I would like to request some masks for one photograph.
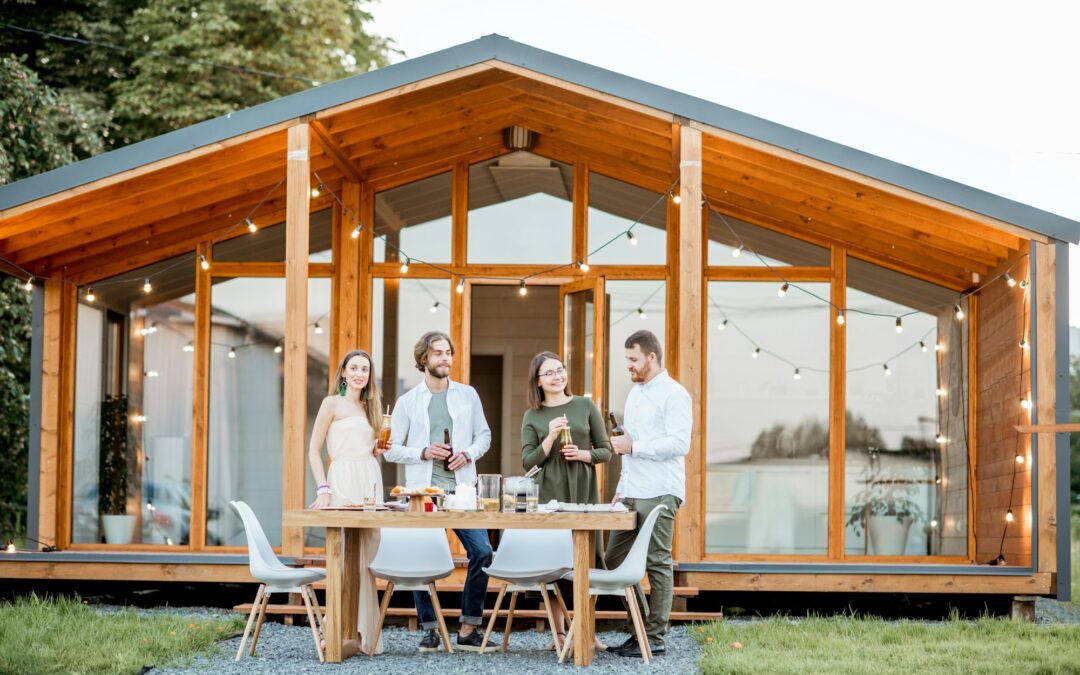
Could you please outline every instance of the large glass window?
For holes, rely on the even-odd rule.
[[[708,264],[714,266],[749,266],[753,267],[770,266],[807,266],[828,267],[830,263],[830,253],[827,249],[775,231],[747,223],[734,217],[720,214],[710,209],[707,225]]]
[[[830,309],[820,298],[828,298],[829,284],[793,283],[783,297],[778,297],[779,283],[715,282],[708,285],[707,362],[707,433],[705,455],[705,552],[719,554],[782,554],[825,555],[828,541],[829,393]]]
[[[587,247],[590,264],[620,264],[625,265],[666,264],[667,244],[666,229],[667,207],[664,195],[595,173],[590,173],[589,182],[588,234]],[[637,243],[632,245],[626,234],[628,230],[632,232]]]
[[[146,267],[80,290],[77,313],[72,514],[72,542],[83,543],[188,545],[190,529],[190,487],[193,365],[188,348],[193,337],[193,303],[188,295],[194,287],[195,259],[189,255]],[[143,278],[152,279],[150,293],[143,290]]]
[[[237,236],[213,245],[213,256],[215,261],[226,262],[285,262],[286,244],[286,226],[284,222],[259,229],[253,234],[248,231],[245,225],[239,225],[234,232]],[[323,210],[311,214],[309,224],[309,262],[331,262],[332,254],[332,210]]]
[[[659,339],[666,352],[666,283],[660,280],[638,281],[606,281],[605,290],[607,302],[607,395],[604,404],[608,410],[615,413],[620,424],[624,419],[624,409],[626,400],[632,386],[625,357],[625,340],[637,330],[646,329],[652,331]],[[605,468],[604,493],[607,497],[613,495],[617,486],[621,467],[621,459],[616,454]],[[663,364],[666,369],[667,362],[665,357]]]
[[[449,263],[451,258],[452,196],[452,172],[446,172],[378,193],[375,197],[375,225],[374,262],[397,261],[406,255],[426,262]]]
[[[208,444],[207,545],[244,546],[246,542],[242,523],[228,501],[240,499],[251,505],[273,546],[281,543],[283,372],[282,344],[285,324],[285,280],[281,278],[240,278],[217,281],[212,290],[209,440]],[[306,430],[309,437],[322,398],[327,394],[329,377],[330,279],[309,279],[308,322],[308,385]],[[305,445],[305,474],[309,493],[311,480],[307,470]]]
[[[418,339],[426,332],[434,330],[450,333],[450,281],[435,279],[375,279],[373,283],[372,324],[372,355],[378,365],[377,373],[384,402],[394,408],[398,398],[422,381],[423,375],[414,365],[413,348]],[[398,483],[403,484],[404,471],[401,465],[383,461],[383,482],[387,489]],[[460,350],[462,345],[454,345]]]
[[[912,556],[943,555],[967,555],[967,321],[955,319],[956,293],[864,262],[848,258],[845,501],[845,550],[847,555]]]
[[[572,200],[573,170],[571,166],[522,151],[473,165],[469,169],[468,259],[470,263],[493,264],[555,264],[571,262],[573,210]]]

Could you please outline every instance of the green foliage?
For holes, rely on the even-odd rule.
[[[215,650],[217,641],[234,635],[243,630],[243,618],[237,617],[229,620],[194,618],[171,614],[138,614],[130,609],[106,612],[85,604],[77,598],[62,597],[46,599],[33,595],[17,599],[11,603],[0,603],[0,673],[141,673],[144,666],[189,665],[193,654]]]
[[[1074,433],[1069,435],[1070,441],[1070,462],[1071,466],[1070,493],[1074,504],[1080,502],[1080,434]],[[1070,422],[1080,422],[1080,357],[1073,357],[1071,360],[1069,397],[1070,401]]]
[[[101,402],[99,485],[99,512],[104,515],[122,515],[126,513],[128,473],[128,451],[130,443],[129,408],[127,395],[107,396]]]
[[[26,533],[28,462],[30,348],[31,340],[31,297],[14,278],[0,279],[0,531],[4,538],[16,538]]]
[[[751,447],[751,460],[784,458],[827,457],[829,448],[829,432],[827,424],[812,418],[803,421],[790,430],[786,424],[781,423],[759,433]],[[868,425],[865,418],[848,410],[845,424],[846,444],[849,449],[876,450],[883,449],[884,443],[879,430]]]
[[[1080,625],[1036,624],[1004,619],[985,618],[973,621],[956,618],[943,622],[895,621],[859,617],[797,618],[780,617],[746,622],[723,621],[689,628],[703,649],[697,666],[704,673],[864,673],[913,675],[923,673],[1022,673],[1076,672],[1080,657]]]

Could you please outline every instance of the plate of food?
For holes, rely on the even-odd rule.
[[[430,486],[422,487],[414,487],[396,486],[389,491],[392,496],[436,496],[443,495],[445,491],[440,488]]]

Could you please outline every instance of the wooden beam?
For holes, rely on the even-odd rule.
[[[1018,433],[1075,433],[1080,432],[1080,423],[1065,423],[1061,424],[1051,423],[1039,424],[1015,425],[1014,428]]]
[[[710,267],[705,274],[710,281],[779,281],[778,272],[765,267]],[[831,267],[798,267],[782,267],[783,281],[818,282],[832,282],[833,274]]]
[[[318,144],[342,174],[355,183],[363,182],[357,169],[343,150],[333,138],[328,130],[317,120],[310,120],[308,123]]]
[[[310,133],[308,124],[300,123],[290,128],[288,134],[288,150],[286,236],[286,299],[284,353],[284,384],[282,490],[282,510],[303,509],[306,471],[304,466],[307,411],[307,365],[308,275],[310,194]],[[304,534],[302,528],[282,527],[282,550],[285,555],[302,555]]]
[[[454,164],[452,179],[452,198],[451,209],[452,231],[452,242],[451,261],[454,266],[463,266],[467,264],[468,220],[469,168],[467,163],[459,161]]]
[[[463,161],[468,164],[493,158],[507,153],[500,136],[489,134],[479,139],[468,139],[453,148],[444,148],[442,156],[437,157],[429,154],[405,158],[390,164],[370,167],[365,170],[366,177],[377,192],[389,189],[450,170],[456,162]]]
[[[577,261],[586,261],[588,250],[588,214],[589,192],[589,166],[587,161],[576,161],[573,165],[573,184],[572,199],[573,203],[572,260]]]
[[[193,406],[191,468],[190,549],[196,551],[206,548],[209,445],[210,393],[209,378],[212,326],[212,285],[211,272],[203,269],[196,259],[195,264],[195,286],[193,376]],[[202,240],[197,247],[213,266],[213,250],[209,240]]]
[[[56,499],[57,503],[56,546],[62,549],[70,545],[72,537],[73,464],[74,456],[74,419],[77,312],[77,287],[65,280],[61,284],[60,351],[61,368],[59,382],[58,457]]]
[[[1020,594],[1047,595],[1052,592],[1052,575],[1048,573],[1037,573],[1030,576],[921,574],[819,574],[811,573],[787,574],[726,572],[721,573],[699,572],[685,572],[684,584],[710,591],[757,591],[843,593],[897,593]]]
[[[683,126],[680,130],[680,170],[679,257],[670,274],[680,287],[677,310],[679,328],[677,380],[688,390],[692,401],[694,422],[689,451],[685,459],[687,488],[684,513],[697,515],[702,509],[704,476],[703,447],[701,428],[704,382],[702,349],[704,280],[703,273],[703,243],[701,161],[701,135],[699,131]],[[696,561],[701,559],[704,549],[704,529],[700,518],[684,518],[680,519],[677,555],[678,560]]]
[[[1056,398],[1058,374],[1056,368],[1058,349],[1068,349],[1068,345],[1058,345],[1056,341],[1056,268],[1057,264],[1055,244],[1035,244],[1033,293],[1029,304],[1035,313],[1036,329],[1034,354],[1038,360],[1030,366],[1034,371],[1036,390],[1035,422],[1039,424],[1055,422],[1058,405],[1068,406],[1068,401],[1058,402]],[[1036,487],[1038,491],[1038,509],[1036,525],[1038,540],[1037,571],[1057,573],[1058,528],[1067,528],[1070,524],[1057,522],[1057,492],[1056,433],[1043,431],[1037,436]]]
[[[593,89],[530,70],[524,67],[499,61],[491,62],[502,70],[518,75],[522,79],[514,81],[512,85],[527,91],[537,91],[550,96],[562,93],[567,95],[563,100],[571,100],[571,96],[579,98],[579,105],[600,104],[602,108],[606,108],[611,115],[638,121],[643,125],[650,119],[666,126],[675,122],[675,117],[670,113]]]
[[[583,130],[587,129],[613,136],[617,135],[622,138],[670,152],[672,148],[670,135],[658,134],[652,129],[647,129],[609,118],[601,115],[528,93],[520,93],[511,99],[526,105],[529,116],[552,120],[562,125],[570,125]]]
[[[670,174],[667,166],[659,164],[635,164],[598,148],[583,147],[552,136],[540,135],[533,153],[570,164],[583,160],[588,161],[592,171],[656,192],[665,191],[670,184]]]
[[[331,357],[331,369],[347,352],[360,346],[360,257],[361,236],[353,237],[353,233],[361,221],[361,202],[362,184],[348,180],[343,184],[342,201],[344,207],[336,208],[340,214],[340,224],[336,237],[338,257],[334,258],[335,302],[339,312],[334,317],[337,346]]]
[[[829,404],[830,408],[829,481],[827,553],[829,559],[839,560],[844,558],[845,518],[846,514],[844,496],[846,450],[846,324],[838,324],[836,308],[846,311],[846,250],[835,245],[831,250],[831,270],[830,301],[834,307],[830,309],[828,318],[830,329],[830,389]]]
[[[670,372],[677,372],[679,359],[680,316],[680,287],[678,274],[681,246],[679,220],[681,207],[665,195],[666,225],[666,243],[665,260],[671,273],[668,274],[665,287],[665,304],[666,312],[664,344],[667,345],[667,366]],[[670,183],[674,184],[681,176],[681,125],[674,123],[670,127]],[[702,438],[707,438],[704,429],[706,422],[706,416],[702,415]],[[703,236],[708,220],[702,220]],[[707,253],[706,245],[703,239],[702,250]],[[704,259],[703,270],[707,268],[707,260]],[[704,371],[705,363],[704,358],[702,366]],[[700,516],[704,519],[704,511]],[[704,510],[704,500],[701,506]]]
[[[59,469],[61,389],[60,382],[61,366],[61,343],[63,283],[57,279],[47,279],[44,284],[42,348],[40,443],[40,475],[38,479],[38,537],[44,545],[57,546],[58,473]]]
[[[358,312],[357,337],[360,347],[370,352],[372,348],[372,330],[373,286],[372,267],[374,232],[374,192],[370,184],[362,184],[360,192],[360,211],[361,221],[364,225],[361,234],[358,250],[359,254],[358,261]]]

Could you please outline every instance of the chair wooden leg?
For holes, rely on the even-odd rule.
[[[554,592],[559,610],[563,616],[567,625],[572,621],[571,615],[566,605],[560,590],[558,584],[553,584]]]
[[[325,636],[325,630],[324,621],[320,604],[313,586],[308,586],[308,591],[312,604],[320,633]]]
[[[503,584],[498,593],[495,605],[482,641],[480,649],[480,654],[484,653],[497,619],[498,615],[508,584]]]
[[[268,604],[271,593],[268,591],[263,594],[263,601],[261,605],[258,618],[253,636],[249,653],[249,656],[254,656],[258,640],[261,632],[261,628],[265,620],[266,608]]]
[[[370,644],[367,652],[368,656],[374,656],[381,634],[385,618],[392,595],[394,591],[394,583],[389,581],[384,592],[382,601],[380,605],[380,611],[377,624],[372,636],[368,636]]]
[[[563,663],[567,657],[572,652],[573,644],[573,639],[577,621],[576,617],[571,620],[565,639],[563,647],[559,655],[559,664]]]
[[[443,641],[444,649],[447,654],[453,653],[453,651],[445,621],[436,591],[436,587],[434,581],[428,586],[434,610],[435,610],[438,622],[439,631]]]
[[[241,642],[238,649],[235,661],[239,661],[242,657],[245,646],[261,606],[263,595],[266,588],[265,584],[260,584],[256,597],[253,603]]]
[[[633,622],[639,647],[644,662],[647,666],[651,661],[651,647],[648,641],[640,608],[638,604],[636,594],[631,586],[624,590],[628,606]]]
[[[512,624],[518,592],[512,592],[511,594],[510,601],[504,634],[501,648],[501,652],[506,653],[508,648],[510,634],[512,629]]]
[[[546,584],[540,583],[540,591],[547,617],[547,621],[551,632],[556,651],[557,652],[561,649],[554,621],[554,615],[547,591]]]
[[[308,593],[309,587],[306,585],[301,588],[300,596],[302,597],[306,610],[310,627],[318,657],[321,663],[325,662],[323,650],[320,642],[320,638],[317,624],[314,613]]]

